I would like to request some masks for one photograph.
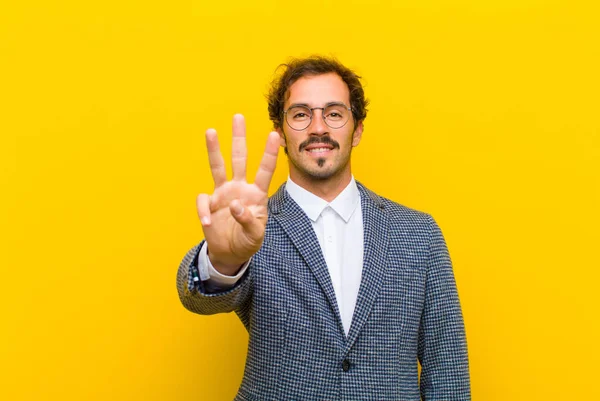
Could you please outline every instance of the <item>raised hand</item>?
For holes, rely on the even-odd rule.
[[[206,142],[211,170],[215,186],[213,195],[201,194],[197,196],[197,209],[207,243],[210,261],[217,270],[226,275],[234,275],[245,262],[260,249],[263,242],[268,213],[267,208],[269,186],[275,169],[279,147],[279,136],[276,131],[269,134],[264,154],[253,184],[246,182],[246,171],[247,157],[245,121],[242,115],[236,114],[233,119],[232,164],[233,180],[227,181],[225,165],[220,149],[216,131],[210,128],[206,133]]]

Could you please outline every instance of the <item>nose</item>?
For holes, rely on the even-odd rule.
[[[308,127],[310,135],[323,135],[328,133],[329,127],[325,123],[323,116],[323,109],[314,109],[311,123]]]

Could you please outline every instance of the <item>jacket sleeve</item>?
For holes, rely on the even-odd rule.
[[[471,397],[467,348],[464,324],[451,262],[445,241],[439,228],[433,218],[429,217],[430,229],[429,257],[427,268],[425,302],[420,326],[418,348],[418,357],[422,367],[420,384],[421,396],[423,401],[469,401]]]
[[[244,306],[248,304],[252,291],[251,265],[246,271],[242,277],[233,287],[223,291],[209,291],[198,277],[197,266],[198,254],[204,242],[204,241],[193,248],[186,254],[181,263],[177,273],[177,288],[179,297],[184,307],[192,312],[206,315],[210,314],[223,313],[245,309]]]

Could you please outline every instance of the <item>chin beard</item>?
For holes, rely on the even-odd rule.
[[[284,146],[284,151],[288,158],[288,160],[297,170],[300,174],[309,179],[312,179],[318,181],[322,181],[327,180],[339,174],[349,163],[352,151],[351,143],[349,143],[349,151],[345,163],[334,170],[330,170],[326,167],[327,159],[322,157],[316,159],[317,168],[303,167],[301,163],[296,163],[296,156],[290,156],[290,155],[286,140],[286,146]],[[301,157],[301,151],[297,156],[299,161]],[[339,145],[337,145],[336,149],[340,149]]]

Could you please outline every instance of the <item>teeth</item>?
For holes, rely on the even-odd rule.
[[[321,152],[325,152],[329,150],[329,148],[312,148],[314,149],[310,149],[309,152],[314,153]]]

